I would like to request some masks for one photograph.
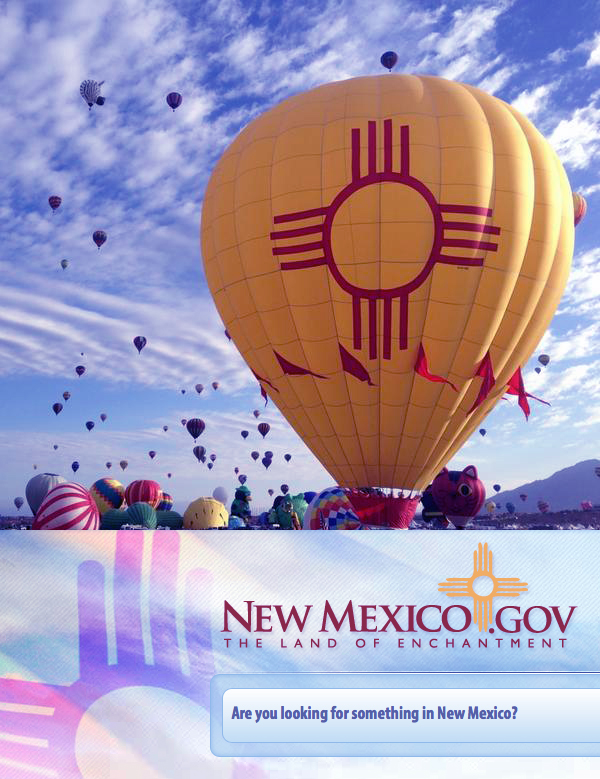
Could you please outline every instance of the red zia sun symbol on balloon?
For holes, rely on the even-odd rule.
[[[407,350],[408,314],[409,295],[421,286],[438,263],[463,267],[483,265],[483,256],[462,257],[451,253],[456,248],[496,252],[498,245],[486,237],[500,235],[500,228],[485,222],[493,215],[490,208],[473,205],[438,203],[429,188],[410,173],[409,125],[400,126],[399,170],[393,170],[393,127],[391,118],[383,121],[383,170],[377,170],[377,121],[368,121],[367,172],[363,176],[361,157],[361,130],[356,128],[351,130],[351,182],[339,192],[328,206],[274,216],[274,225],[297,223],[289,228],[272,231],[270,238],[278,244],[271,250],[276,257],[307,253],[314,256],[280,262],[281,271],[291,271],[325,265],[338,285],[351,296],[353,312],[353,347],[360,352],[363,343],[361,301],[367,301],[369,359],[378,357],[378,300],[383,304],[383,359],[390,359],[392,347],[392,302],[397,299],[399,304],[398,349]],[[364,195],[367,188],[374,184],[381,185],[381,211],[391,214],[408,201],[417,212],[419,225],[415,225],[411,216],[411,230],[421,230],[432,240],[428,257],[403,256],[402,213],[396,213],[396,218],[374,222]],[[336,234],[345,230],[352,234],[355,259],[336,256]],[[348,274],[372,281],[374,272],[379,282],[391,282],[389,288],[374,288],[348,280]],[[380,238],[387,244],[386,256],[374,256],[373,252],[382,250]],[[305,238],[305,242],[285,245],[282,239]],[[400,185],[409,191],[387,191],[391,185]],[[466,237],[447,237],[446,232],[465,233]],[[468,220],[453,221],[457,216],[467,216]],[[354,211],[358,218],[347,218]]]
[[[180,534],[157,531],[152,536],[151,571],[149,577],[149,631],[144,629],[141,603],[144,532],[118,531],[113,590],[117,662],[109,663],[108,644],[109,629],[105,617],[105,571],[99,562],[87,560],[78,568],[79,646],[79,679],[69,686],[0,678],[0,774],[3,779],[23,779],[42,776],[64,779],[117,776],[159,776],[183,778],[213,775],[230,779],[266,779],[259,766],[235,761],[216,763],[212,756],[201,753],[204,746],[198,733],[182,732],[208,719],[210,679],[215,672],[210,630],[210,572],[198,569],[191,571],[185,580],[183,628],[178,630],[176,611]],[[116,732],[114,714],[103,731],[99,722],[103,702],[112,701],[114,711],[115,693],[120,702],[119,716],[126,712],[127,725]],[[164,743],[156,723],[164,722],[156,714],[157,701],[166,715],[177,722],[177,732]],[[104,762],[119,759],[122,753],[144,768],[125,774]],[[146,709],[122,707],[124,695],[149,695]],[[81,750],[81,729],[91,722],[95,730]],[[184,713],[190,721],[180,722]]]

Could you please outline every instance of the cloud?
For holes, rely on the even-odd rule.
[[[590,45],[590,51],[588,59],[585,65],[586,68],[591,68],[600,65],[600,33],[597,33],[594,38],[592,43]]]
[[[562,119],[554,129],[548,139],[558,154],[562,163],[575,169],[583,169],[589,167],[600,151],[600,109],[593,100],[588,105],[576,109],[569,118]]]
[[[556,82],[540,85],[540,86],[530,90],[523,90],[511,103],[513,107],[531,119],[546,107],[548,97],[557,86]]]

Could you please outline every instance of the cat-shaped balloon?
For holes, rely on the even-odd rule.
[[[457,529],[464,529],[469,518],[476,516],[480,510],[485,500],[485,488],[483,484],[478,478],[477,470],[474,465],[469,465],[462,471],[449,471],[445,467],[432,482],[432,492],[435,503],[444,514],[450,519]]]

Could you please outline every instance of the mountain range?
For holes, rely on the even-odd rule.
[[[590,501],[595,505],[600,504],[600,479],[595,472],[595,468],[600,466],[600,459],[589,459],[558,471],[545,479],[538,480],[524,484],[516,488],[486,495],[486,500],[490,499],[505,508],[507,502],[512,502],[515,506],[517,512],[538,513],[537,500],[545,500],[549,505],[551,511],[570,509],[579,509],[582,501]],[[527,494],[527,499],[522,501],[519,494]]]

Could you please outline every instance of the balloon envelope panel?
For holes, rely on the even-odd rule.
[[[423,488],[481,424],[519,366],[526,362],[549,324],[565,286],[573,250],[573,200],[567,177],[554,151],[529,121],[507,104],[475,88],[434,77],[386,74],[325,85],[288,99],[249,124],[226,151],[213,172],[205,194],[202,218],[202,248],[207,281],[227,330],[264,389],[328,471],[342,484]],[[482,383],[477,368],[489,352],[496,381],[487,398],[470,414]],[[455,386],[429,380],[413,370],[422,344],[431,374],[449,379]]]

